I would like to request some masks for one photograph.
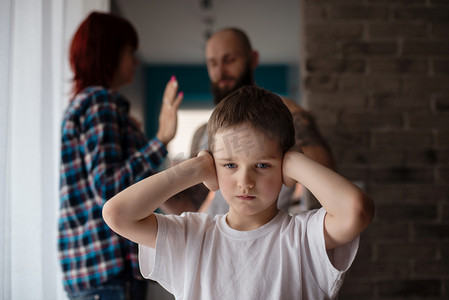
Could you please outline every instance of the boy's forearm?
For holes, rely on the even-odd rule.
[[[284,159],[284,175],[298,181],[311,191],[324,208],[328,214],[343,219],[351,217],[365,211],[370,215],[372,212],[372,202],[366,194],[348,180],[335,172],[319,164],[308,158],[303,154],[291,151],[287,153]]]
[[[113,223],[114,219],[121,219],[114,221],[124,222],[133,222],[143,220],[149,216],[169,198],[179,192],[196,184],[201,183],[204,179],[205,173],[204,169],[207,158],[201,157],[196,157],[185,161],[169,169],[151,176],[127,188],[112,198],[105,204],[104,211],[109,212],[103,215],[107,223]]]

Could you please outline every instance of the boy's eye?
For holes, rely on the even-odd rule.
[[[257,163],[256,166],[257,168],[261,168],[264,169],[269,167],[269,164],[263,163]]]
[[[225,164],[224,167],[230,169],[232,169],[236,167],[236,164],[234,163],[227,163],[229,164]]]

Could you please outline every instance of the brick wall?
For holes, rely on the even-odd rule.
[[[339,172],[352,180],[362,182],[376,204],[376,217],[374,222],[362,236],[359,254],[340,293],[340,299],[449,299],[449,0],[301,0],[300,18],[302,22],[301,53],[303,102],[316,115],[318,124],[333,149]]]

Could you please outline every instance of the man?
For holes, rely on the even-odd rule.
[[[259,56],[257,51],[253,50],[248,37],[242,30],[235,28],[225,28],[212,35],[206,44],[206,62],[215,104],[219,103],[228,94],[242,86],[255,84],[253,74],[259,62]],[[317,129],[311,114],[291,100],[283,98],[284,102],[292,114],[296,133],[296,145],[301,147],[306,156],[327,167],[334,169],[334,162],[329,148]],[[211,214],[224,213],[229,209],[219,191],[209,195],[203,204],[209,190],[201,186],[196,187],[179,194],[164,205],[163,209],[170,213],[179,213],[190,210],[198,210],[207,211]],[[192,142],[191,157],[196,156],[199,151],[207,148],[206,123],[196,131]],[[288,210],[293,191],[284,187],[281,193],[279,201],[279,209]],[[308,201],[306,208],[308,209],[316,207],[317,201],[307,197]],[[309,193],[301,191],[303,197]]]

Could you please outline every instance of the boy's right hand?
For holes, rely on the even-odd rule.
[[[197,157],[200,157],[204,159],[203,161],[204,163],[203,167],[204,173],[203,178],[203,183],[209,190],[214,191],[218,190],[219,188],[216,172],[214,160],[210,152],[206,151],[207,150],[203,150],[198,153]]]

